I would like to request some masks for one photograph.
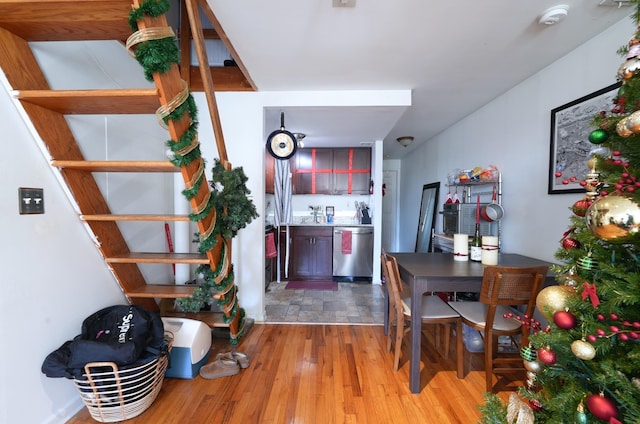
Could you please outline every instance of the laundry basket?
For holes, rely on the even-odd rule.
[[[92,417],[98,422],[117,422],[133,418],[144,412],[155,400],[161,389],[168,363],[168,354],[164,354],[141,364],[119,368],[114,362],[94,362],[86,364],[84,377],[73,380],[82,398]]]

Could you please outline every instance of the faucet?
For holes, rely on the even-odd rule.
[[[320,206],[309,206],[309,210],[310,209],[313,216],[313,222],[315,223],[319,223],[318,219],[320,214],[321,208]]]

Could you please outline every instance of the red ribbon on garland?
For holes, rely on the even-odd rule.
[[[595,283],[594,282],[591,286],[588,282],[584,282],[584,289],[582,293],[582,300],[585,300],[588,296],[595,310],[600,302],[597,296]]]

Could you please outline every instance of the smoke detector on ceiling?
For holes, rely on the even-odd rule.
[[[356,0],[332,0],[333,2],[333,7],[351,7],[351,8],[355,7]]]
[[[542,14],[539,20],[539,23],[545,25],[553,25],[561,21],[567,16],[569,7],[568,5],[558,5],[545,10]]]

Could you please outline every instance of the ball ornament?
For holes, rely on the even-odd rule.
[[[628,243],[640,241],[640,206],[632,199],[624,196],[613,194],[596,199],[587,210],[585,217],[587,226],[592,233],[597,237],[603,240],[613,243]]]

